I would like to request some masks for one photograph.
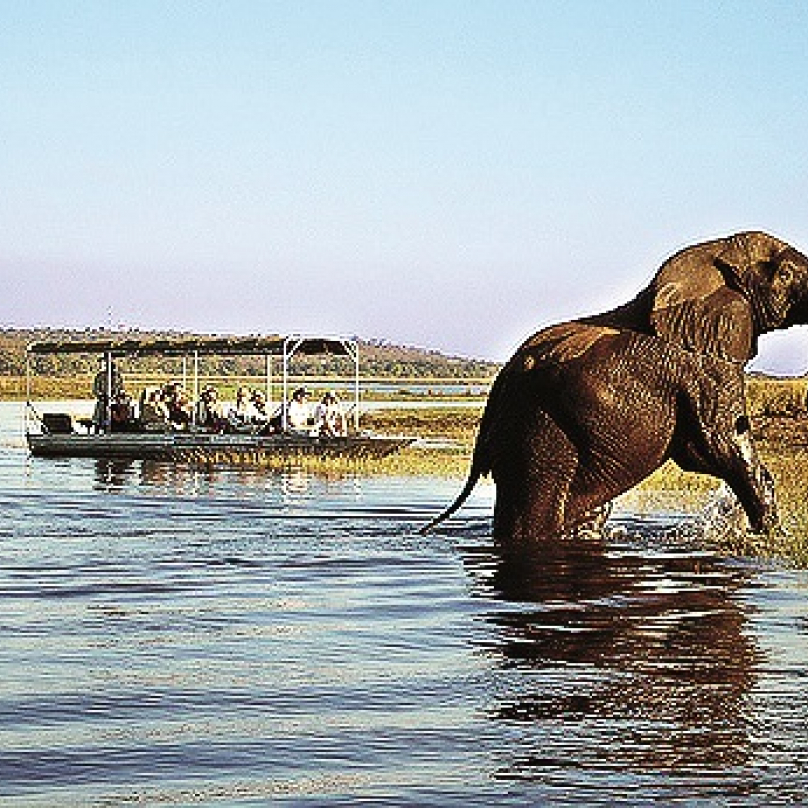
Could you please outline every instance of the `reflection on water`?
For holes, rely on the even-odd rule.
[[[494,630],[486,648],[502,669],[499,700],[491,716],[525,730],[517,752],[498,776],[546,779],[553,771],[581,776],[581,769],[641,771],[702,772],[747,764],[752,755],[750,694],[761,655],[746,627],[744,608],[734,597],[739,588],[749,583],[750,573],[741,567],[730,569],[708,556],[655,552],[593,539],[575,539],[529,554],[501,556],[492,562],[488,555],[467,554],[466,565],[481,591],[514,607],[494,609],[486,618]]]
[[[94,461],[96,476],[96,487],[98,491],[108,492],[123,489],[133,475],[135,462],[130,460],[106,459],[99,459]]]
[[[457,481],[341,475],[329,479],[298,472],[197,467],[151,462],[30,459],[18,439],[18,424],[0,404],[0,755],[0,800],[16,805],[373,804],[385,805],[680,804],[762,805],[803,802],[808,780],[808,577],[802,572],[720,558],[681,540],[682,515],[618,513],[610,535],[557,542],[522,555],[501,553],[490,541],[491,486],[481,486],[467,506],[438,534],[422,537],[416,530],[455,493]]]

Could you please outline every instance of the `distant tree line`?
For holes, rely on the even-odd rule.
[[[393,345],[380,341],[358,340],[362,376],[397,379],[408,378],[489,379],[498,371],[498,364],[489,361],[444,355],[436,351]],[[25,374],[25,348],[30,342],[125,338],[140,339],[202,336],[188,333],[132,330],[122,331],[103,330],[15,329],[0,329],[0,376],[20,376]],[[94,373],[98,365],[98,357],[82,354],[61,354],[36,357],[35,371],[52,376],[72,376]],[[262,356],[224,357],[205,357],[200,364],[201,372],[212,375],[263,376],[267,369]],[[348,361],[340,357],[296,356],[291,369],[294,374],[322,376],[343,375],[351,371]],[[136,359],[138,370],[148,373],[163,370],[168,360],[156,356]]]

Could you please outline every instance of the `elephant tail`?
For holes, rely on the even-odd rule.
[[[469,497],[480,478],[490,473],[492,469],[492,446],[497,444],[497,433],[503,401],[507,402],[507,390],[511,375],[506,371],[502,371],[493,383],[479,427],[470,470],[465,485],[452,504],[418,531],[421,535],[425,535],[456,512]]]
[[[469,475],[463,488],[456,498],[453,503],[419,530],[420,535],[425,535],[429,533],[438,525],[447,519],[461,507],[472,492],[480,478],[481,474],[476,465],[472,465]]]

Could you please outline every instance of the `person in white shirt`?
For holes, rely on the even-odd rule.
[[[287,429],[292,432],[300,434],[308,434],[311,427],[309,405],[308,401],[309,393],[305,388],[298,388],[294,392],[290,401],[287,407],[286,420]]]

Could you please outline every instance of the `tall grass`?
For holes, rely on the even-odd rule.
[[[765,416],[794,415],[806,412],[806,396],[808,383],[805,379],[797,378],[787,378],[781,379],[753,376],[747,378],[746,393],[748,410],[752,416]]]

